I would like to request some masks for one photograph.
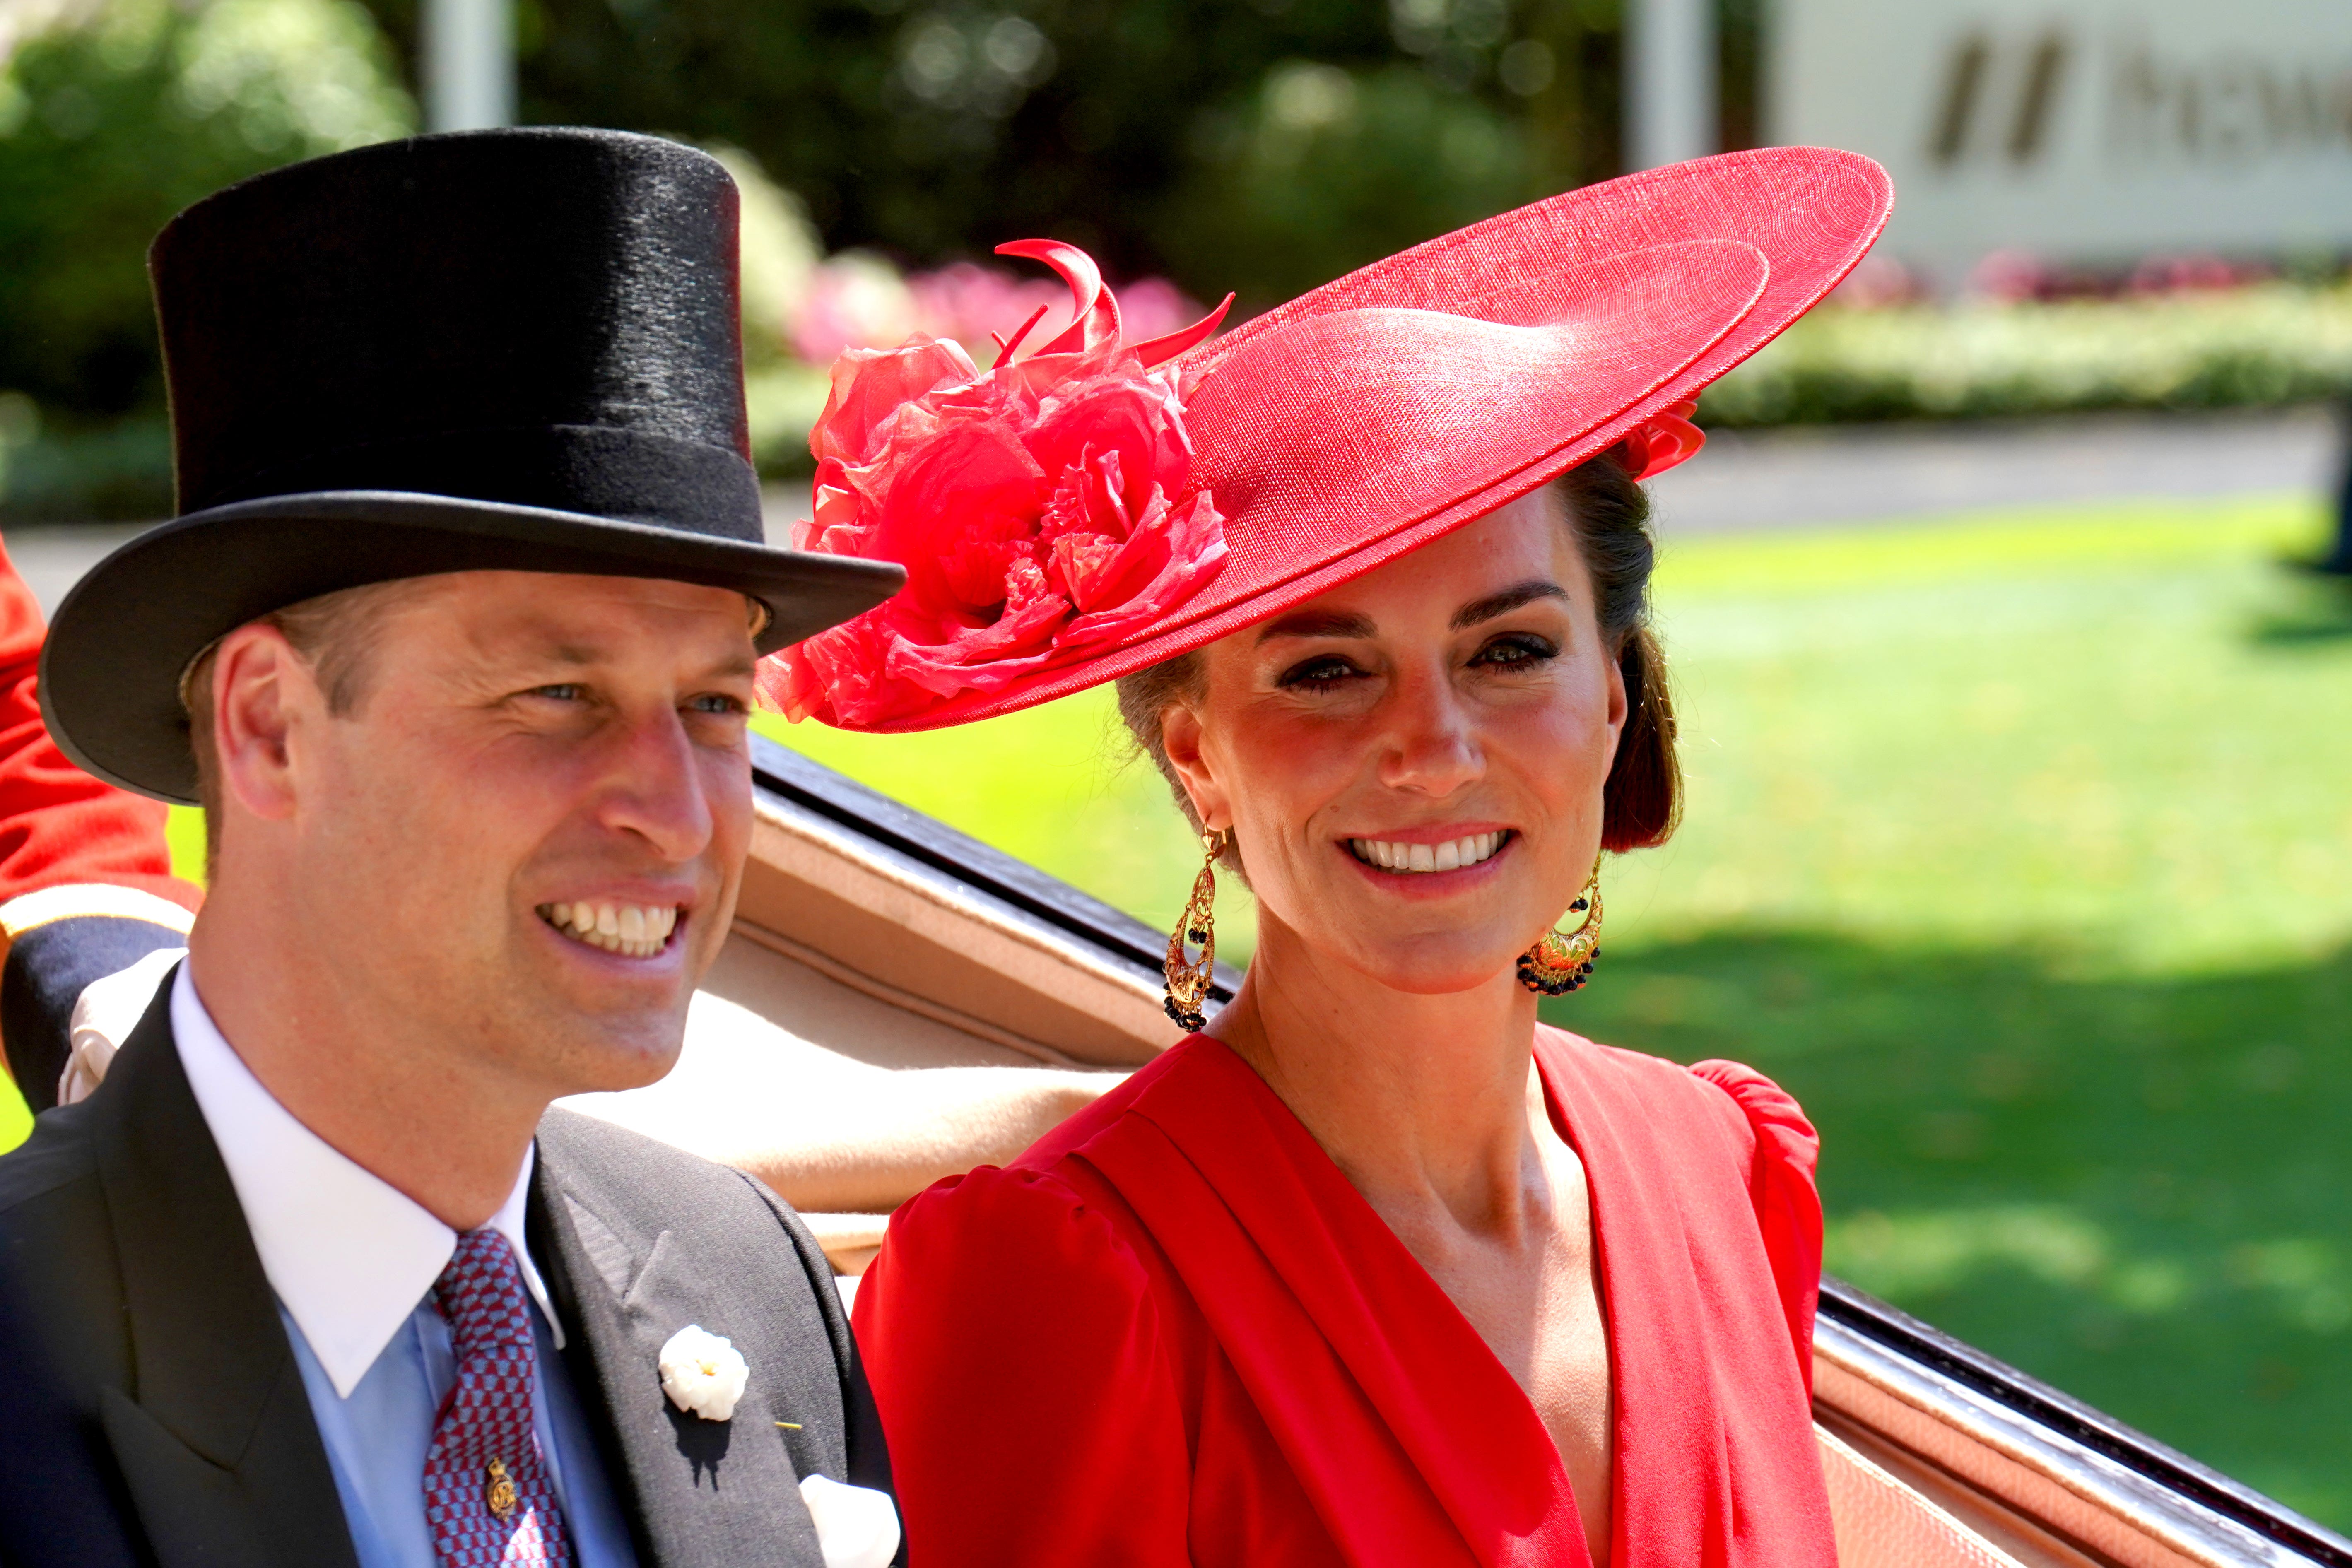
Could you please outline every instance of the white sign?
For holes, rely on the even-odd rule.
[[[2152,255],[2287,256],[2352,251],[2352,0],[1776,0],[1766,100],[1773,142],[1847,147],[1880,159],[1895,178],[1896,208],[1880,251],[1950,279],[1987,253],[2013,247],[2054,262],[2122,266]]]

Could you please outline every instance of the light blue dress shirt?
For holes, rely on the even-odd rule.
[[[279,1308],[331,1465],[361,1568],[441,1568],[425,1518],[422,1477],[438,1411],[457,1375],[449,1326],[428,1295],[345,1399],[340,1395],[290,1313]],[[541,1313],[533,1307],[537,1372],[533,1391],[534,1426],[571,1541],[574,1568],[634,1568],[636,1561],[628,1527],[607,1481],[593,1437]]]
[[[457,1233],[305,1127],[252,1073],[205,1010],[186,963],[173,978],[170,1015],[182,1065],[234,1188],[296,1357],[362,1568],[441,1568],[425,1518],[423,1468],[442,1404],[457,1379],[451,1333],[433,1298],[433,1285],[453,1254]],[[527,1247],[525,1215],[536,1151],[526,1151],[512,1190],[488,1224],[509,1240],[531,1303],[535,1348],[533,1425],[569,1531],[574,1568],[635,1568],[632,1541],[557,1348],[545,1290]]]

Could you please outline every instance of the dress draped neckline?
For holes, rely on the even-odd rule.
[[[1181,1087],[1172,1072],[1118,1123],[1075,1152],[1117,1187],[1184,1279],[1217,1282],[1195,1300],[1345,1556],[1356,1564],[1465,1563],[1588,1568],[1591,1561],[1564,1465],[1528,1395],[1454,1302],[1257,1073],[1219,1040],[1198,1037],[1181,1072],[1204,1080]],[[1619,1381],[1622,1285],[1609,1237],[1620,1184],[1610,1152],[1595,1160],[1555,1064],[1537,1058],[1554,1125],[1585,1164],[1614,1382]],[[1612,1484],[1617,1541],[1624,1539],[1626,1431],[1622,1398],[1615,1416],[1618,1460]]]
[[[910,1533],[944,1562],[1088,1563],[1110,1542],[1139,1562],[1339,1562],[1361,1568],[1591,1568],[1561,1459],[1527,1394],[1437,1283],[1263,1079],[1220,1041],[1195,1036],[1041,1141],[1010,1167],[947,1179],[901,1210],[857,1305],[895,1453],[907,1462]],[[1796,1103],[1759,1073],[1730,1062],[1685,1067],[1538,1026],[1532,1049],[1554,1128],[1583,1162],[1612,1374],[1612,1568],[1834,1568],[1837,1554],[1806,1389],[1822,1238],[1812,1131]],[[975,1454],[962,1411],[1011,1407],[1084,1445],[1042,1468],[1017,1452]]]

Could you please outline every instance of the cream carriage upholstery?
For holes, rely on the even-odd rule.
[[[571,1103],[759,1173],[803,1210],[844,1277],[861,1271],[879,1243],[888,1210],[940,1176],[1005,1158],[1178,1037],[1161,1010],[1155,967],[1165,939],[1097,901],[763,741],[758,829],[734,932],[693,1012],[680,1068],[656,1089]],[[1814,1363],[1817,1431],[1845,1568],[2232,1568],[2242,1564],[2352,1563],[2351,1543],[1833,1281],[1825,1289]]]

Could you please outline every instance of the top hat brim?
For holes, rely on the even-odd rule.
[[[42,653],[39,686],[43,716],[51,734],[74,763],[108,783],[174,804],[197,805],[195,770],[179,686],[188,665],[222,635],[269,613],[332,592],[388,581],[460,571],[511,571],[670,580],[742,592],[769,611],[754,642],[763,655],[851,618],[886,599],[904,579],[895,564],[784,549],[582,513],[410,492],[346,490],[269,497],[195,511],[136,537],[104,559],[77,584],[59,606]]]

